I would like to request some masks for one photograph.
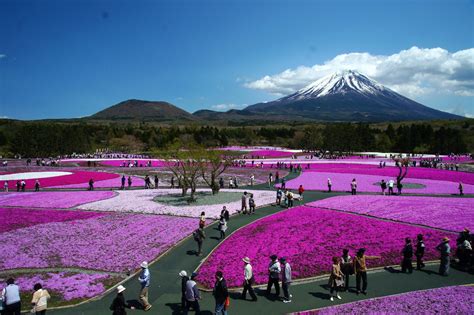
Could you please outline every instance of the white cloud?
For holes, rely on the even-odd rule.
[[[229,104],[224,103],[222,104],[217,104],[210,107],[214,110],[221,111],[226,111],[232,109],[241,109],[247,106],[247,104],[241,104],[241,105],[229,103]]]
[[[358,71],[374,79],[400,93],[412,97],[436,93],[451,94],[462,96],[474,96],[474,48],[467,49],[452,53],[442,48],[423,48],[413,47],[392,55],[373,55],[369,53],[350,53],[338,55],[332,59],[320,64],[309,66],[300,66],[294,69],[288,69],[274,75],[267,75],[257,80],[245,83],[246,88],[261,90],[278,95],[287,95],[301,88],[326,75],[331,74],[337,71],[350,69]]]

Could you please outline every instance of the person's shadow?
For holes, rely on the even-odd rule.
[[[143,306],[140,301],[139,301],[135,299],[131,300],[127,300],[127,304],[132,307],[133,307],[138,310],[143,310]]]

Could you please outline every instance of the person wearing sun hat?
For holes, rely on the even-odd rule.
[[[252,301],[257,301],[257,297],[255,294],[252,286],[254,282],[253,269],[250,262],[250,257],[246,257],[241,260],[245,263],[244,272],[244,276],[243,291],[241,297],[241,298],[245,300],[247,291],[248,291],[252,299]]]
[[[272,286],[274,285],[275,287],[276,295],[279,296],[280,294],[280,289],[279,280],[281,269],[280,263],[279,263],[277,255],[271,255],[270,257],[271,261],[269,265],[268,272],[269,270],[269,278],[268,280],[266,294],[270,296]]]
[[[449,243],[450,239],[448,237],[444,237],[441,242],[436,248],[440,253],[440,261],[439,274],[443,276],[448,276],[449,272],[450,258],[451,249]]]
[[[181,301],[181,307],[183,311],[186,307],[186,284],[189,279],[189,278],[186,271],[183,270],[178,274],[181,278],[181,290],[182,294]]]
[[[148,267],[148,263],[145,261],[143,261],[140,266],[142,269],[141,271],[138,279],[141,285],[141,289],[140,291],[139,298],[143,306],[143,309],[146,311],[151,310],[152,306],[148,301],[148,292],[150,285],[150,273]]]
[[[126,308],[131,309],[135,309],[135,307],[134,307],[129,304],[125,302],[125,298],[123,293],[126,289],[123,285],[119,285],[116,290],[117,290],[117,294],[112,303],[109,309],[113,311],[112,315],[126,315]]]

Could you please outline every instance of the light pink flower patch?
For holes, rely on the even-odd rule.
[[[73,192],[69,191],[48,191],[46,192],[31,192],[9,193],[0,194],[0,206],[19,207],[59,208],[71,208],[83,204],[110,198],[116,195],[111,191],[77,191]]]

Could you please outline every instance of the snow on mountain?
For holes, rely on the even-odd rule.
[[[302,100],[320,97],[333,94],[345,94],[349,92],[355,92],[369,96],[376,96],[384,93],[397,94],[373,80],[358,72],[353,70],[346,70],[326,76],[314,82],[294,93],[281,99],[285,101],[294,100]]]

